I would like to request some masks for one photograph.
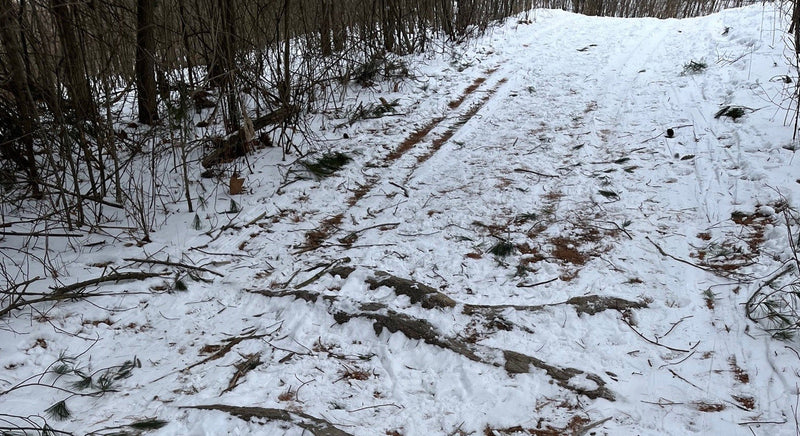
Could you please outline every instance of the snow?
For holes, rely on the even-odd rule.
[[[62,267],[60,282],[68,284],[100,276],[108,264],[120,270],[175,271],[123,259],[147,257],[200,266],[221,274],[200,273],[204,281],[182,278],[189,290],[174,290],[175,276],[101,285],[104,296],[25,309],[3,319],[0,331],[0,392],[45,371],[64,352],[90,373],[135,358],[141,364],[111,392],[99,397],[71,397],[66,403],[75,416],[65,421],[48,420],[55,428],[84,434],[150,416],[169,421],[157,435],[304,434],[303,428],[285,422],[245,421],[225,413],[184,407],[211,404],[287,409],[321,418],[354,435],[483,434],[484,429],[564,429],[578,418],[597,435],[797,434],[800,363],[797,340],[780,342],[745,317],[744,303],[791,256],[779,201],[800,205],[792,127],[784,124],[787,112],[771,103],[784,100],[788,86],[775,78],[792,73],[785,41],[786,17],[775,4],[765,3],[698,18],[678,20],[599,18],[552,10],[532,10],[529,23],[514,18],[473,43],[408,59],[415,78],[350,90],[350,104],[398,100],[400,114],[348,124],[347,118],[316,120],[321,144],[350,153],[355,161],[330,178],[283,184],[287,166],[275,148],[250,155],[244,195],[234,197],[243,212],[226,216],[231,196],[198,179],[191,191],[205,194],[209,206],[199,213],[204,229],[196,231],[182,201],[169,203],[162,223],[142,248],[99,232],[85,237],[97,246],[65,245],[53,256]],[[543,369],[519,375],[386,329],[377,334],[370,319],[355,318],[338,325],[332,313],[360,311],[364,303],[380,303],[390,310],[426,320],[447,338],[473,338],[483,351],[509,350],[533,356],[555,366],[580,369],[568,385],[588,389],[599,387],[586,373],[600,375],[617,399],[591,399],[559,386]],[[365,281],[379,271],[427,284],[458,302],[457,307],[428,309],[385,286],[373,288]],[[0,413],[29,416],[70,395],[38,385],[0,394]],[[731,237],[751,258],[727,278],[675,259],[698,263]],[[589,294],[648,302],[648,308],[580,315],[567,300]],[[336,298],[311,302],[255,292],[292,290],[336,260],[356,269],[347,277],[324,274],[301,289]],[[500,314],[514,329],[487,328],[479,318],[462,313],[465,305],[547,305],[539,311],[505,308]],[[748,246],[747,229],[730,220],[734,211],[770,218],[756,253]],[[340,213],[343,219],[320,248],[304,251],[305,234]],[[438,116],[444,119],[396,161],[386,158],[394,148]],[[209,357],[202,348],[251,334],[218,359],[188,368]],[[238,362],[255,352],[262,362],[226,392]],[[4,237],[4,261],[22,263],[21,238]],[[742,119],[713,118],[723,104],[750,108]],[[517,251],[502,259],[489,252],[501,239],[516,245]],[[455,109],[447,107],[480,77],[486,80]],[[690,60],[708,65],[703,72],[683,72]],[[364,184],[373,187],[352,205],[353,192]],[[31,284],[28,292],[46,292],[52,281]],[[358,238],[350,246],[338,240],[355,232]],[[64,386],[50,374],[40,380]],[[46,244],[40,240],[33,251],[41,255]],[[501,362],[499,351],[484,358]]]

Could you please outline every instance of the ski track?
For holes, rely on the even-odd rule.
[[[100,336],[108,366],[136,354],[145,366],[125,382],[125,415],[156,415],[171,422],[157,434],[301,434],[302,430],[279,423],[248,423],[217,412],[177,409],[182,405],[215,403],[296,409],[329,421],[352,434],[369,435],[397,431],[405,435],[480,433],[486,428],[564,426],[576,415],[598,423],[595,434],[752,434],[740,421],[793,421],[789,407],[796,399],[797,362],[790,352],[749,325],[740,310],[751,289],[682,264],[661,256],[645,235],[676,257],[692,260],[703,231],[718,239],[733,228],[730,212],[777,200],[776,187],[794,203],[791,157],[781,147],[791,135],[787,127],[768,132],[746,118],[738,122],[712,117],[721,102],[763,107],[750,82],[729,81],[762,61],[762,44],[742,25],[761,25],[759,7],[690,20],[629,20],[578,16],[559,11],[535,11],[532,24],[510,24],[463,51],[444,72],[431,65],[429,82],[417,92],[399,92],[407,117],[390,117],[348,127],[356,160],[344,173],[319,182],[301,182],[279,189],[279,181],[252,176],[250,208],[238,219],[245,223],[266,209],[268,217],[249,227],[228,230],[217,240],[184,233],[158,251],[224,273],[225,277],[180,293],[105,300],[103,306],[116,307],[111,324],[90,322],[110,316],[100,307],[58,305],[46,313],[52,329],[17,322],[16,329],[80,350]],[[376,302],[429,321],[448,336],[457,337],[478,325],[459,312],[425,310],[385,288],[370,290],[363,279],[377,269],[433,286],[461,303],[540,305],[590,294],[651,300],[650,307],[633,312],[636,331],[665,345],[693,352],[677,352],[645,342],[611,310],[588,317],[563,304],[539,312],[505,311],[506,320],[535,332],[497,331],[480,338],[479,343],[533,355],[555,365],[569,366],[601,375],[618,397],[617,401],[589,400],[560,389],[541,371],[514,375],[385,330],[377,337],[369,321],[356,319],[336,326],[325,303],[266,297],[244,291],[300,284],[320,270],[311,268],[346,256],[357,270],[345,279],[324,275],[304,288],[337,296],[354,310],[357,302]],[[501,237],[548,255],[556,237],[580,238],[587,224],[603,236],[577,248],[597,253],[582,266],[546,256],[521,278],[513,269],[527,254],[497,260],[488,251]],[[30,374],[50,363],[58,352],[30,346],[27,339],[4,334],[3,344],[17,343],[17,351],[0,358],[0,365],[18,365]],[[182,372],[200,359],[199,349],[253,328],[268,337],[242,342],[223,358]],[[298,253],[307,233],[338,212],[345,216],[319,249]],[[262,362],[234,390],[223,394],[237,361],[249,353],[261,353]],[[446,117],[398,160],[386,161],[393,148],[431,118]],[[78,399],[91,407],[76,425],[123,419],[112,405]],[[1,405],[5,413],[26,413],[59,396]],[[487,80],[454,111],[445,106],[479,76]],[[767,229],[764,257],[779,250],[785,237],[781,228]],[[793,424],[752,426],[757,434],[795,434]],[[704,60],[709,66],[703,76],[680,75],[688,60]],[[400,225],[361,231],[352,247],[336,245],[340,237],[387,222]],[[97,273],[89,264],[105,259],[99,252],[75,262],[85,273]],[[738,409],[733,396],[754,398],[754,411]],[[703,290],[715,292],[715,310],[704,307]],[[367,380],[342,378],[352,369],[366,370]],[[735,381],[733,363],[749,376],[749,384]],[[366,195],[349,205],[358,186],[372,185]],[[701,404],[723,404],[724,411],[702,412]],[[225,211],[227,197],[221,196],[209,210]],[[207,214],[216,227],[226,223],[224,214]],[[430,155],[434,141],[447,133],[453,135]],[[733,58],[748,51],[752,53],[729,64],[713,57]],[[665,129],[682,125],[672,139],[664,136]],[[461,117],[478,105],[481,109],[460,125]],[[267,158],[254,155],[250,163],[257,169]],[[247,257],[211,256],[206,253],[243,253]],[[294,400],[280,400],[279,394],[295,390]],[[773,263],[750,271],[765,276]],[[59,328],[81,335],[64,340]],[[494,225],[507,230],[499,235],[485,228]],[[532,288],[517,286],[561,278]],[[126,284],[111,284],[109,290],[128,290]],[[520,224],[512,218],[536,214]],[[758,168],[747,162],[774,162]],[[747,116],[759,120],[766,110]]]

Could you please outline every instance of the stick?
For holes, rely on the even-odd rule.
[[[407,189],[401,185],[398,184],[390,181],[389,184],[396,187],[400,188],[403,192],[405,197],[407,197],[408,199],[409,195]]]
[[[163,265],[196,270],[210,273],[216,275],[220,277],[224,277],[224,275],[220,273],[213,271],[203,267],[194,266],[181,263],[166,261],[148,259],[126,258],[125,257],[124,261],[141,263],[146,263]]]
[[[93,297],[110,296],[119,295],[116,293],[66,293],[62,294],[48,294],[43,297],[30,300],[23,300],[17,299],[11,304],[1,310],[0,311],[0,318],[14,310],[20,309],[25,306],[46,302],[74,299],[84,299]],[[138,293],[127,293],[124,295],[133,295]]]
[[[259,221],[265,217],[266,217],[267,213],[266,211],[247,223],[244,227],[248,227],[254,224],[258,221]]]
[[[383,407],[387,407],[391,406],[400,409],[404,408],[403,407],[393,403],[388,403],[386,404],[380,404],[371,406],[367,406],[355,409],[349,410],[347,411],[350,413],[358,411],[366,410],[371,409]]]
[[[556,178],[560,176],[542,173],[532,170],[521,168],[516,168],[513,171],[515,172],[530,173],[543,177],[554,178]]]
[[[646,337],[637,330],[628,322],[623,318],[619,318],[627,325],[639,336],[643,339],[652,344],[658,346],[663,347],[672,351],[681,352],[690,352],[698,346],[700,342],[698,341],[691,349],[687,350],[670,347],[659,343],[650,339]]]
[[[555,278],[540,282],[531,284],[526,284],[520,283],[516,285],[517,287],[524,288],[529,288],[538,286],[550,283],[560,279],[557,277]]]
[[[35,232],[24,232],[4,231],[0,231],[0,236],[17,236],[40,237],[83,237],[83,234],[65,233],[57,233]]]
[[[653,244],[662,256],[668,257],[676,261],[689,265],[707,272],[714,273],[718,272],[713,269],[701,266],[688,261],[677,257],[667,253],[656,243],[649,238],[649,236],[644,237],[652,244]]]
[[[126,280],[143,280],[149,278],[160,277],[164,274],[160,273],[134,272],[124,272],[122,273],[113,273],[109,275],[75,283],[74,284],[60,287],[51,288],[54,292],[54,294],[59,295],[76,291],[92,285],[108,282],[114,282]]]
[[[295,286],[295,289],[300,289],[312,283],[317,280],[331,269],[339,264],[344,263],[350,262],[351,259],[348,257],[335,260],[327,265],[312,277]]]
[[[667,370],[671,373],[676,377],[692,386],[700,390],[704,390],[686,379],[675,372],[675,371],[671,369]]]

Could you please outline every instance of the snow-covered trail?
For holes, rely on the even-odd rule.
[[[479,434],[494,429],[501,434],[735,434],[793,434],[799,362],[789,347],[770,339],[745,319],[741,306],[761,281],[744,280],[738,273],[766,277],[785,259],[786,235],[781,226],[748,227],[731,222],[732,211],[751,213],[784,197],[792,205],[800,204],[790,145],[791,131],[763,95],[775,96],[780,87],[772,78],[788,73],[773,6],[765,4],[690,20],[619,19],[586,17],[559,11],[534,10],[530,23],[512,21],[470,46],[425,60],[418,73],[426,79],[378,86],[368,98],[398,99],[404,114],[333,129],[331,120],[319,134],[356,157],[353,163],[332,178],[281,185],[274,156],[264,153],[250,159],[257,173],[247,175],[250,195],[235,198],[244,211],[232,227],[213,239],[188,227],[194,214],[176,214],[146,249],[150,255],[180,259],[222,273],[208,282],[190,281],[188,292],[106,298],[93,307],[62,304],[50,310],[40,324],[17,323],[1,337],[0,364],[22,380],[58,357],[57,347],[37,348],[35,338],[73,350],[85,350],[95,336],[102,339],[85,354],[110,365],[137,354],[142,364],[125,383],[123,397],[70,399],[82,414],[73,424],[75,430],[118,424],[133,416],[157,416],[170,422],[154,435],[303,434],[301,428],[279,422],[243,421],[223,413],[180,408],[206,404],[268,407],[308,413],[355,435]],[[498,349],[526,354],[559,368],[572,368],[598,375],[617,399],[592,399],[560,385],[545,371],[515,374],[397,332],[377,332],[372,321],[356,317],[340,323],[334,314],[359,312],[368,303],[426,321],[446,337],[481,349],[486,360],[499,359]],[[389,288],[366,283],[378,270],[431,286],[458,303],[454,308],[426,308]],[[579,313],[565,301],[586,295],[647,302],[648,308]],[[71,264],[75,275],[142,254],[130,246],[115,253],[83,253]],[[24,413],[45,408],[61,397],[55,396],[0,403],[3,413]],[[713,117],[722,104],[758,109],[738,121]],[[463,313],[469,305],[508,305],[490,320]],[[317,274],[336,260],[356,269],[346,277]],[[260,362],[231,385],[238,364],[254,355]],[[307,291],[306,300],[257,294],[298,290]],[[689,61],[706,62],[707,70],[695,75],[681,73]],[[236,337],[235,346],[215,360],[202,361]],[[317,248],[307,247],[309,235],[325,227]],[[597,381],[576,375],[571,382],[592,389]],[[728,268],[728,278],[708,271],[711,263]],[[229,200],[221,193],[215,198],[223,211]],[[109,285],[125,292],[137,285]],[[165,289],[155,280],[150,289]]]

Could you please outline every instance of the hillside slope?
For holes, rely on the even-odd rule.
[[[787,65],[782,16],[770,3],[687,20],[595,18],[542,9],[506,24],[470,45],[419,58],[413,79],[352,89],[352,103],[397,102],[396,114],[348,124],[347,118],[318,120],[319,139],[355,159],[329,178],[297,180],[299,165],[288,166],[273,149],[250,157],[244,195],[234,197],[241,212],[229,214],[230,198],[207,183],[207,206],[199,215],[202,231],[191,228],[195,216],[170,203],[162,228],[145,247],[125,246],[110,236],[90,235],[84,246],[58,254],[72,283],[97,277],[110,269],[168,273],[167,277],[103,284],[98,290],[111,295],[39,308],[4,319],[0,339],[0,389],[5,390],[45,370],[65,352],[86,374],[133,359],[133,366],[102,397],[77,397],[36,385],[0,394],[0,411],[13,415],[36,415],[65,397],[74,417],[50,425],[79,434],[117,427],[149,416],[167,421],[159,435],[275,434],[370,435],[493,434],[796,434],[800,358],[797,340],[778,341],[746,318],[745,303],[794,260],[786,225],[797,231],[793,206],[800,204],[792,129],[784,125],[786,114],[769,100],[784,100]],[[55,379],[50,373],[40,380],[68,388],[74,374]],[[715,116],[723,107],[744,108],[742,117]],[[184,267],[136,261],[146,258],[179,263]],[[786,273],[770,283],[787,283],[796,273]],[[176,271],[187,290],[176,289]]]

